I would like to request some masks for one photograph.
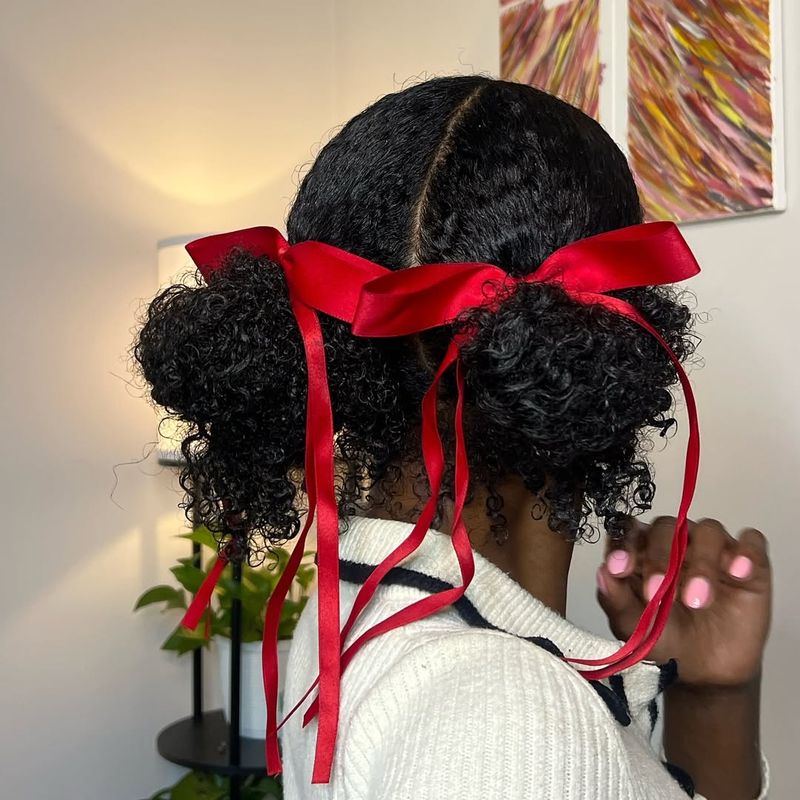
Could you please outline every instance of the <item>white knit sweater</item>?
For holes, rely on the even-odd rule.
[[[311,785],[317,720],[302,729],[301,720],[309,699],[281,730],[285,800],[459,800],[463,797],[478,800],[677,800],[691,796],[691,779],[681,774],[678,781],[661,762],[649,741],[657,713],[656,697],[674,673],[674,666],[642,662],[609,681],[589,682],[554,653],[594,658],[614,653],[619,644],[582,631],[542,604],[493,564],[475,552],[475,577],[459,603],[429,618],[388,633],[365,645],[343,675],[339,731],[331,781],[325,785]],[[419,550],[388,575],[348,638],[348,642],[380,620],[429,593],[461,583],[449,536],[431,529]],[[400,522],[355,518],[340,540],[342,619],[343,625],[360,585],[375,566],[408,535],[412,526]],[[283,706],[291,709],[317,676],[317,597],[315,593],[299,621],[291,650]],[[764,761],[764,789],[760,797],[767,797],[768,770]]]

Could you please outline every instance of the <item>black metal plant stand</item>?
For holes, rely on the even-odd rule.
[[[192,716],[176,721],[162,730],[157,736],[157,748],[160,755],[171,762],[191,769],[218,774],[230,778],[230,800],[240,800],[243,779],[251,775],[264,775],[266,771],[264,740],[242,738],[240,731],[241,689],[241,601],[236,597],[232,602],[231,624],[230,713],[230,724],[226,724],[223,710],[204,711],[202,697],[202,648],[193,652]],[[241,584],[242,564],[240,558],[232,559],[234,582]],[[192,550],[195,565],[201,567],[201,549],[199,544],[193,543]],[[244,547],[235,548],[235,552],[244,553]]]

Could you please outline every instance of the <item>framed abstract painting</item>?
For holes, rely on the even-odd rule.
[[[557,4],[546,0],[501,0],[501,77],[541,88],[566,100],[593,117],[598,118],[601,80],[600,41],[600,0],[566,0]]]
[[[785,208],[780,0],[500,0],[501,76],[543,88],[578,106],[601,122],[627,153],[637,181],[647,217],[683,221],[708,220]]]

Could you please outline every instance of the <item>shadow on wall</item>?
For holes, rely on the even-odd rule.
[[[328,21],[294,13],[291,3],[275,2],[266,14],[261,3],[242,4],[234,14],[220,14],[217,3],[177,1],[169,4],[144,3],[122,8],[94,2],[81,9],[50,3],[46,9],[9,10],[0,35],[0,50],[28,89],[80,138],[131,177],[184,204],[225,206],[260,193],[265,185],[285,181],[285,172],[304,159],[309,132],[323,132],[331,115],[332,89],[326,69],[334,48]],[[268,39],[277,30],[281,38]]]
[[[125,513],[112,504],[113,465],[140,458],[148,443],[155,439],[157,418],[143,399],[140,387],[130,386],[127,354],[138,308],[156,289],[156,240],[165,233],[163,219],[183,229],[222,227],[227,219],[240,218],[240,208],[270,207],[269,199],[286,193],[285,180],[262,183],[255,192],[223,208],[201,211],[179,198],[168,196],[115,163],[77,132],[5,63],[0,68],[0,92],[15,112],[0,121],[0,141],[18,157],[0,162],[5,199],[4,260],[11,268],[5,282],[8,301],[4,314],[10,330],[18,332],[17,347],[8,347],[9,373],[15,377],[4,389],[6,444],[15,455],[14,464],[5,464],[18,504],[38,512],[18,521],[20,536],[42,543],[43,530],[60,530],[60,536],[47,535],[47,549],[56,557],[39,559],[37,582],[23,580],[16,597],[16,606],[87,556],[112,543],[115,529],[129,530],[131,522],[151,528],[155,520],[142,517],[148,503],[139,497],[125,503]],[[121,467],[118,494],[123,494],[137,466]],[[52,514],[54,527],[43,527],[42,512]],[[156,468],[154,459],[143,468],[150,474]],[[124,514],[125,523],[111,523]]]

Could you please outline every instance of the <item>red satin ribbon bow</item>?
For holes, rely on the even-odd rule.
[[[689,432],[683,488],[669,563],[664,580],[645,610],[632,636],[617,652],[603,659],[566,658],[587,668],[580,673],[591,679],[605,678],[646,658],[667,623],[688,541],[687,517],[696,482],[699,460],[699,438],[696,408],[691,387],[681,364],[663,337],[628,303],[605,293],[628,288],[677,282],[698,274],[699,266],[675,224],[658,221],[616,230],[572,243],[551,254],[533,274],[515,279],[496,266],[480,263],[429,264],[395,272],[322,242],[309,241],[290,246],[275,228],[260,227],[203,238],[187,245],[187,250],[207,281],[232,248],[239,247],[279,264],[286,277],[291,305],[304,343],[308,374],[307,423],[305,473],[309,507],[305,525],[267,607],[263,647],[263,673],[267,707],[266,753],[268,774],[281,772],[277,717],[278,672],[277,634],[281,608],[301,560],[311,522],[317,518],[319,677],[280,725],[296,711],[319,682],[319,693],[304,716],[304,725],[318,714],[319,718],[312,783],[329,782],[338,728],[340,679],[343,672],[361,646],[385,632],[433,614],[462,597],[474,573],[473,551],[461,516],[470,479],[462,425],[464,382],[458,347],[470,336],[465,330],[454,337],[422,402],[422,449],[432,494],[409,536],[372,573],[360,589],[344,627],[340,630],[338,543],[339,523],[334,486],[333,421],[319,311],[352,324],[353,335],[373,337],[405,336],[453,322],[461,312],[484,304],[492,309],[518,282],[558,284],[576,303],[600,305],[638,324],[656,338],[674,365],[686,399]],[[422,598],[367,630],[344,649],[348,634],[384,576],[419,547],[434,518],[444,470],[444,454],[437,423],[437,389],[444,372],[455,362],[458,394],[455,412],[455,501],[451,536],[463,584]],[[208,576],[183,619],[185,626],[196,627],[220,574],[218,568]]]

